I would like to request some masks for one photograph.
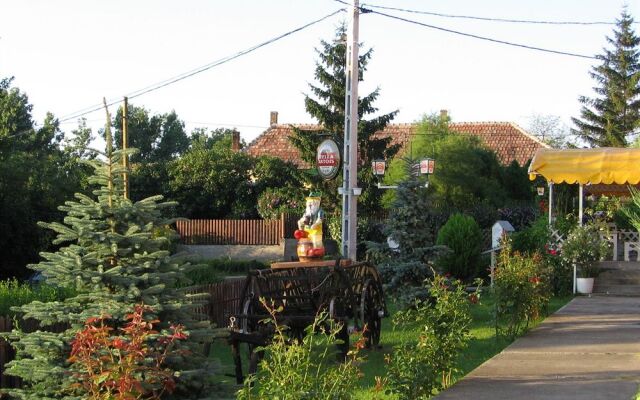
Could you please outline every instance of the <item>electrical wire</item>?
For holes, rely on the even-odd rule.
[[[388,14],[373,10],[367,10],[367,12],[379,15],[404,22],[422,26],[427,28],[434,29],[463,36],[505,45],[550,53],[555,54],[575,57],[589,59],[597,59],[597,57],[567,52],[548,49],[511,42],[477,35],[458,31],[437,26],[428,24],[413,20],[408,19],[401,17]]]
[[[159,89],[188,78],[233,60],[284,38],[330,18],[339,13],[345,11],[345,9],[340,9],[323,17],[261,43],[231,55],[184,73],[157,83],[135,91],[124,96],[132,99]],[[97,104],[69,114],[60,119],[61,123],[103,109],[105,104]],[[120,102],[121,98],[107,102],[106,106],[110,106]]]
[[[463,15],[448,14],[425,11],[414,10],[394,7],[381,6],[367,3],[363,3],[362,6],[379,9],[383,9],[410,13],[443,17],[449,18],[468,19],[484,21],[512,23],[537,24],[556,25],[615,25],[615,22],[597,21],[590,21],[586,22],[578,21],[551,21],[537,20],[515,19],[511,19],[488,17],[483,17]]]

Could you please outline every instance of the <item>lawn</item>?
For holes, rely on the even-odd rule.
[[[472,338],[468,347],[460,359],[460,372],[454,376],[454,382],[470,372],[482,363],[504,349],[510,342],[504,339],[496,340],[493,322],[493,298],[489,295],[484,295],[480,303],[472,307],[473,322],[471,332]],[[385,370],[384,355],[392,350],[393,346],[399,343],[407,341],[416,341],[419,334],[419,327],[407,330],[394,330],[390,318],[383,319],[381,339],[381,349],[363,351],[364,360],[361,366],[363,376],[356,398],[363,399],[371,399],[376,376],[384,376]],[[233,371],[233,364],[229,347],[223,343],[219,343],[212,348],[212,357],[218,358],[224,367],[224,372],[230,375]],[[569,301],[572,297],[563,297],[561,298],[552,298],[549,308],[549,314],[553,313]],[[396,309],[393,304],[389,304],[389,311],[393,314]],[[234,379],[230,377],[224,380],[229,383],[234,383]],[[393,398],[393,396],[382,395],[378,398]]]

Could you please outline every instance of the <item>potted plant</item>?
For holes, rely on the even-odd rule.
[[[594,281],[600,271],[597,263],[607,255],[609,250],[607,241],[601,239],[601,226],[594,224],[589,225],[579,226],[573,229],[569,234],[562,246],[562,257],[574,266],[574,272],[577,272],[579,276],[576,280],[577,292],[585,294],[592,293]]]

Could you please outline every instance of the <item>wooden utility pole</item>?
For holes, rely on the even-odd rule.
[[[128,135],[127,131],[128,123],[128,98],[124,97],[123,115],[122,122],[122,136],[123,164],[124,170],[123,175],[124,197],[125,199],[129,199],[129,192],[128,171],[129,165],[127,152],[126,154],[128,143]]]

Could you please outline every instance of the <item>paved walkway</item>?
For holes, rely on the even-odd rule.
[[[640,383],[640,297],[614,297],[594,296],[576,298],[563,308],[548,318],[535,329],[517,340],[503,351],[477,368],[451,388],[443,392],[437,399],[518,400],[548,399],[553,400],[584,399],[629,400],[634,398]]]

